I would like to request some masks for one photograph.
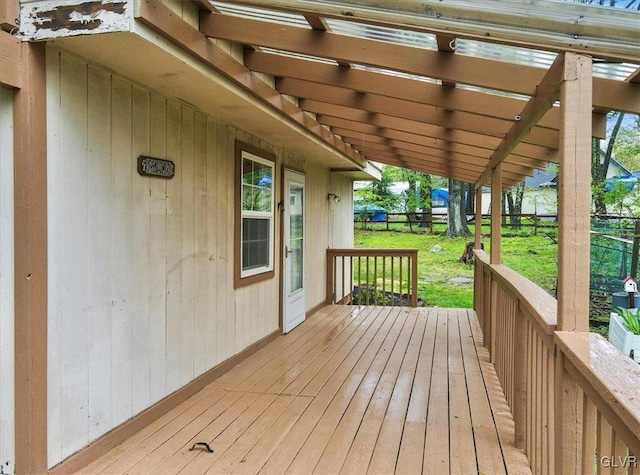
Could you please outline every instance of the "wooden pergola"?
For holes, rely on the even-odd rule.
[[[293,125],[350,165],[343,170],[363,170],[370,161],[400,166],[476,184],[479,211],[482,185],[491,185],[492,232],[490,262],[482,264],[500,272],[500,193],[550,162],[559,163],[560,229],[557,322],[544,341],[554,342],[554,331],[581,334],[588,332],[590,171],[591,137],[605,137],[606,115],[610,110],[640,114],[640,12],[542,0],[442,1],[433,0],[388,2],[373,0],[310,1],[264,0],[222,2],[201,0],[182,3],[183,12],[154,0],[135,0],[134,7],[129,33],[148,35],[149,29],[219,75],[261,107],[276,113],[281,121]],[[10,33],[18,28],[19,1],[0,0],[0,83],[15,89],[15,208],[16,276],[15,335],[25,346],[15,360],[21,374],[16,379],[16,458],[24,472],[46,472],[46,415],[37,409],[46,406],[46,359],[47,288],[46,115],[41,99],[46,96],[44,43],[37,43],[39,29],[51,24],[46,17],[25,42]],[[556,424],[555,472],[578,471],[570,450],[580,435],[580,424]],[[555,414],[559,421],[569,420],[576,401],[566,394],[563,352],[556,353]],[[499,283],[494,279],[482,291],[493,320],[499,298]],[[571,335],[556,335],[556,341],[573,340]],[[497,341],[488,338],[492,359]],[[482,237],[477,226],[476,245],[479,249]],[[77,47],[91,50],[92,42]]]
[[[317,133],[334,144],[337,139],[366,159],[480,184],[491,180],[490,170],[502,162],[502,186],[511,186],[550,162],[559,162],[561,108],[553,107],[559,96],[559,84],[562,79],[562,63],[546,71],[544,62],[563,62],[564,53],[593,55],[598,61],[613,61],[616,77],[608,71],[593,79],[591,135],[604,138],[607,111],[640,112],[637,82],[640,76],[637,64],[614,64],[621,62],[638,62],[636,12],[612,11],[579,5],[554,3],[527,10],[503,1],[485,5],[462,1],[449,6],[438,2],[396,2],[391,6],[373,1],[332,4],[323,2],[243,1],[235,2],[197,2],[201,8],[199,34],[179,34],[170,23],[167,12],[152,2],[142,2],[136,14],[139,20],[174,39],[181,46],[212,62],[220,52],[210,43],[205,49],[194,39],[198,36],[241,44],[240,62],[247,70],[274,78],[275,89],[282,95],[294,98],[297,109],[287,114],[294,120],[299,109],[310,115],[323,129]],[[238,81],[240,72],[230,67],[221,71]],[[523,28],[520,23],[525,16],[535,28]],[[543,59],[535,66],[526,63],[537,55]],[[617,30],[606,27],[615,17]],[[253,91],[268,101],[267,92]],[[458,53],[465,49],[477,55]],[[323,131],[330,130],[333,135],[326,137]]]
[[[484,4],[464,0],[448,4],[436,1],[383,3],[378,1],[298,2],[257,0],[221,2],[199,1],[199,31],[179,28],[171,11],[153,2],[141,2],[134,16],[263,99],[359,163],[369,160],[475,183],[479,203],[483,184],[492,185],[492,264],[500,264],[500,190],[514,185],[552,161],[560,165],[559,327],[563,330],[588,330],[588,282],[591,136],[605,137],[606,115],[610,110],[640,114],[640,35],[637,12],[573,4],[540,1],[524,6],[516,2],[495,1]],[[271,88],[255,87],[254,73],[270,77],[279,96],[274,99]],[[223,51],[224,44],[241,45],[229,54]],[[476,244],[480,248],[480,231],[477,227]]]

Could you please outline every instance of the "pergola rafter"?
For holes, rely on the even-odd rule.
[[[458,0],[454,2],[443,2],[439,0],[397,0],[392,3],[381,0],[343,0],[339,2],[329,2],[309,0],[234,0],[228,3],[273,9],[290,13],[307,14],[312,13],[333,19],[391,28],[400,28],[410,31],[449,35],[486,42],[554,52],[570,52],[594,55],[607,60],[636,62],[638,58],[638,40],[637,15],[629,11],[595,9],[590,5],[532,0],[523,5],[512,1],[494,0],[491,5],[473,0]]]
[[[442,86],[434,83],[362,69],[351,68],[346,70],[334,65],[271,53],[247,51],[245,55],[245,65],[253,71],[269,74],[275,77],[297,79],[304,81],[339,87],[356,91],[377,94],[410,101],[454,111],[459,111],[512,121],[522,110],[527,101],[460,88],[444,90]],[[559,130],[559,111],[554,107],[539,122],[540,126]],[[594,123],[593,135],[604,139],[604,122]]]
[[[200,31],[206,36],[246,45],[244,65],[252,71],[273,76],[278,93],[296,99],[297,105],[365,158],[391,164],[409,164],[416,170],[421,157],[432,173],[453,177],[452,172],[477,186],[490,180],[490,170],[502,162],[502,186],[510,186],[550,162],[559,161],[560,111],[554,105],[558,91],[546,94],[549,72],[544,68],[525,63],[459,53],[458,38],[508,45],[557,52],[570,51],[576,49],[545,40],[547,33],[538,30],[517,42],[515,24],[523,22],[510,2],[499,2],[508,13],[489,11],[481,13],[467,1],[462,0],[463,6],[443,5],[439,2],[397,2],[392,8],[374,1],[344,2],[348,10],[323,2],[256,1],[225,2],[242,6],[232,15],[226,13],[220,1],[220,13],[200,11]],[[605,113],[610,110],[640,113],[640,87],[635,81],[637,74],[632,74],[626,81],[594,77],[592,135],[598,137],[605,136]],[[474,16],[489,28],[514,23],[503,37],[481,37],[465,28],[434,28],[429,16],[439,8],[448,14],[457,11]],[[625,45],[620,51],[604,43],[604,33],[596,30],[590,41],[598,58],[624,60],[631,53],[626,42],[635,33],[630,23],[634,16],[607,12],[623,19],[615,31]],[[428,47],[387,39],[387,33],[362,33],[369,27],[433,34],[433,43]],[[558,32],[568,29],[568,12],[579,11],[562,5],[552,14],[541,12],[543,30]],[[305,19],[309,29],[279,16],[278,11]],[[238,15],[246,5],[264,10],[254,15]],[[360,24],[364,29],[347,34],[349,22]],[[590,22],[598,23],[601,19],[588,17]]]
[[[473,86],[529,96],[535,93],[536,87],[546,72],[540,68],[470,56],[456,55],[410,46],[333,33],[214,13],[202,12],[200,19],[200,30],[207,36],[236,42],[248,45],[258,44],[264,47],[328,59],[371,66]],[[634,84],[594,77],[594,91],[593,104],[595,108],[640,113],[640,87]]]

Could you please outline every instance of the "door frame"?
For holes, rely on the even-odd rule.
[[[305,176],[305,188],[304,221],[305,225],[304,227],[305,249],[306,247],[306,213],[307,209],[306,198],[306,173],[302,170],[294,167],[286,166],[282,166],[280,176],[280,198],[277,204],[277,209],[280,215],[280,224],[279,228],[280,234],[279,240],[280,258],[280,270],[281,272],[279,280],[279,328],[284,335],[284,320],[285,318],[287,290],[285,285],[286,275],[286,264],[285,247],[286,243],[285,228],[285,220],[287,201],[287,189],[285,176],[287,172],[296,173]],[[303,265],[306,265],[306,251],[303,251]],[[305,297],[306,300],[306,279],[304,279]]]

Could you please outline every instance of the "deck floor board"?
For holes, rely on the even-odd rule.
[[[86,467],[82,473],[241,473],[245,474],[330,473],[530,473],[526,456],[513,445],[513,424],[500,386],[485,349],[473,310],[451,309],[329,306],[318,312],[294,331],[277,339],[229,371],[212,384]],[[208,442],[214,453],[187,450],[196,442]]]

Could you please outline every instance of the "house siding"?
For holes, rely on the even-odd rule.
[[[350,199],[345,195],[340,225],[328,223],[327,193],[336,189],[346,193],[352,182],[314,164],[308,156],[302,159],[178,101],[166,97],[69,54],[50,47],[47,52],[49,271],[48,426],[49,466],[53,466],[123,422],[279,328],[279,246],[276,250],[276,277],[244,288],[233,290],[235,141],[242,140],[276,155],[277,178],[283,164],[307,172],[308,207],[308,309],[324,301],[324,253],[330,243],[352,244],[352,233],[336,237],[350,221]],[[177,171],[171,180],[139,176],[135,162],[140,154],[173,160]],[[280,243],[279,218],[276,214],[276,246]],[[280,182],[276,180],[276,196],[280,196]]]
[[[13,148],[13,91],[0,87],[0,473],[13,473],[15,456],[14,417],[14,259],[14,225]]]

